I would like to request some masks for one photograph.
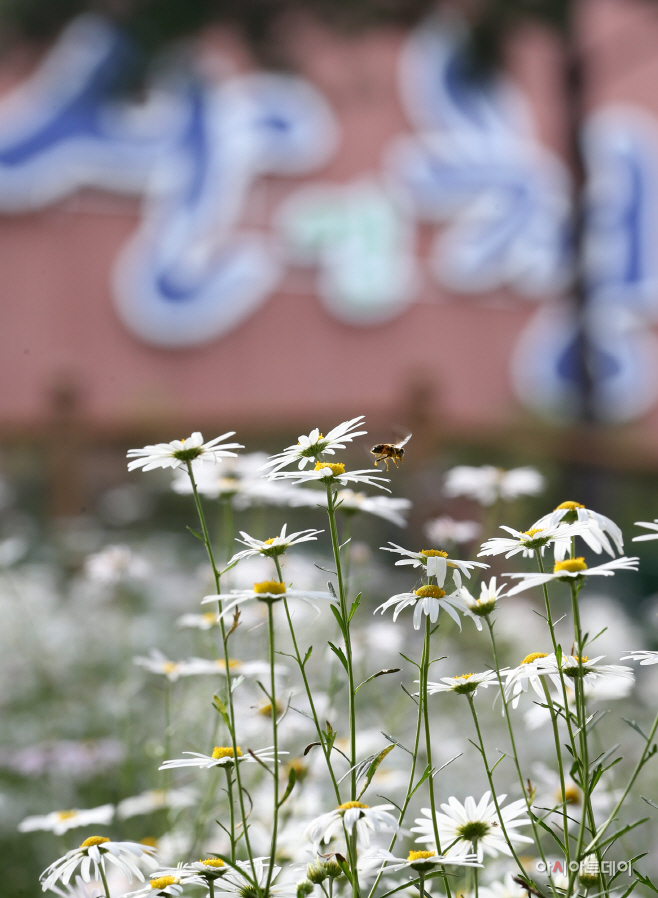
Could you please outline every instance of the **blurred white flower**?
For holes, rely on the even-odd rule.
[[[210,462],[215,463],[228,456],[233,456],[237,453],[229,450],[245,448],[240,444],[234,443],[225,443],[221,446],[218,445],[236,433],[228,431],[204,444],[201,432],[194,432],[189,438],[152,445],[148,445],[142,448],[128,450],[127,457],[135,460],[128,462],[128,471],[140,468],[144,471],[152,470],[156,468],[172,468],[185,467],[188,462],[194,462],[196,467],[203,462]]]
[[[24,819],[18,826],[20,832],[42,831],[51,831],[56,835],[61,835],[71,829],[94,824],[109,825],[114,817],[115,809],[111,803],[91,809],[81,810],[76,809],[52,812],[43,816],[30,816]]]
[[[621,657],[620,660],[634,660],[639,661],[641,666],[658,664],[658,651],[638,650],[632,650],[626,655]]]
[[[635,542],[646,541],[658,539],[658,519],[654,519],[654,522],[645,522],[641,521],[635,522],[635,526],[642,527],[650,531],[649,533],[634,537],[632,541]]]
[[[522,495],[536,496],[542,493],[545,488],[545,478],[533,467],[522,467],[509,470],[505,470],[488,465],[479,467],[458,466],[448,471],[445,477],[444,488],[445,494],[450,497],[465,496],[474,500],[485,506],[490,506],[500,499],[510,501]]]
[[[23,776],[40,777],[47,773],[57,777],[69,777],[80,780],[103,773],[123,760],[125,756],[125,746],[116,739],[106,739],[81,741],[67,740],[39,743],[15,750],[7,749],[0,750],[0,766],[16,772]]]
[[[197,802],[197,797],[194,792],[184,789],[158,789],[147,791],[135,796],[124,799],[117,805],[116,813],[118,818],[123,820],[142,815],[149,814],[162,809],[179,809],[192,806]]]
[[[191,613],[182,615],[176,620],[176,624],[182,628],[186,628],[197,629],[205,631],[212,629],[219,626],[220,620],[217,612],[206,612],[208,613],[196,614]]]
[[[481,524],[468,520],[458,521],[449,516],[442,516],[425,522],[424,533],[430,541],[436,544],[458,544],[471,542],[478,537],[482,529]]]
[[[513,873],[506,873],[503,881],[493,882],[486,886],[480,886],[479,891],[479,898],[527,898],[528,894],[527,889],[516,881]]]
[[[120,545],[110,545],[99,552],[89,556],[85,561],[84,568],[85,574],[90,580],[103,585],[112,585],[128,579],[136,580],[148,577],[151,572],[151,566],[147,561],[134,553],[128,546]]]
[[[371,497],[362,492],[355,492],[350,489],[339,490],[336,499],[337,511],[348,515],[360,512],[371,514],[389,521],[400,527],[407,527],[407,522],[404,516],[410,510],[412,503],[409,499],[378,496]],[[326,495],[318,494],[322,502],[316,503],[326,506]]]
[[[298,443],[287,447],[284,451],[273,456],[262,466],[263,470],[272,469],[270,475],[297,461],[300,472],[308,463],[321,461],[321,455],[334,455],[336,449],[345,449],[345,444],[360,436],[365,435],[367,431],[357,431],[356,428],[363,426],[365,419],[362,415],[347,421],[343,422],[323,436],[316,427],[308,436],[302,434],[298,439]]]

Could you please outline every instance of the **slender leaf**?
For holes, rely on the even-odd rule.
[[[398,741],[383,731],[380,731],[385,738],[390,742],[396,745],[402,749],[409,754],[413,756],[413,753]]]
[[[329,606],[332,613],[338,624],[341,633],[346,640],[347,636],[346,631],[346,626],[344,622],[339,609],[334,605],[332,604]]]
[[[644,738],[645,742],[649,742],[649,738],[644,732],[641,728],[634,720],[630,720],[624,717],[620,718],[629,725],[633,729],[637,732]]]
[[[369,786],[376,771],[386,756],[395,748],[395,744],[391,744],[382,749],[372,762],[366,773],[366,781],[358,796],[359,800]]]
[[[294,767],[291,766],[289,772],[288,783],[285,791],[278,803],[279,808],[283,805],[291,793],[295,785],[296,781],[296,773]]]
[[[359,606],[362,593],[359,593],[357,596],[350,609],[348,617],[348,622],[351,621]]]
[[[328,644],[333,652],[337,656],[346,672],[348,671],[348,667],[347,660],[342,650],[329,641]]]
[[[304,667],[311,656],[313,650],[313,646],[310,646],[307,651],[305,655],[302,663],[302,667]]]
[[[372,675],[356,687],[355,693],[363,686],[375,679],[381,676],[399,672],[400,670],[398,667],[393,669],[383,669]]]
[[[229,730],[231,729],[229,716],[226,707],[224,703],[217,694],[214,694],[212,700],[213,705],[218,712],[220,713],[226,725]]]

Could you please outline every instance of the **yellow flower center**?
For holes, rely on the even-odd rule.
[[[414,851],[413,850],[409,852],[407,860],[408,862],[427,859],[436,856],[436,853],[433,851],[426,851],[422,850]]]
[[[162,667],[163,673],[167,674],[171,673],[176,670],[178,665],[174,662],[168,661],[163,663]]]
[[[439,599],[445,597],[446,591],[435,585],[425,585],[414,591],[415,595],[422,597],[431,597]]]
[[[548,657],[548,653],[537,652],[528,654],[521,662],[521,665],[529,664],[533,662],[538,659]]]
[[[56,814],[58,820],[62,821],[73,818],[77,816],[79,812],[76,810],[69,810],[67,811],[61,811]]]
[[[229,669],[231,670],[240,668],[242,666],[242,662],[237,659],[229,659]],[[215,662],[220,669],[225,670],[226,664],[224,659],[217,659]]]
[[[157,848],[157,840],[153,837],[145,837],[144,839],[140,840],[140,844],[150,847]]]
[[[585,664],[588,660],[588,656],[574,656],[576,662]]]
[[[262,705],[258,708],[258,713],[263,716],[271,718],[272,714],[272,707],[271,703],[267,703]],[[276,709],[277,717],[282,713],[283,707],[277,699],[276,704]]]
[[[212,758],[216,760],[222,759],[227,757],[234,758],[234,750],[232,746],[226,747],[219,747],[215,746],[212,753]],[[242,756],[242,752],[239,746],[237,748],[237,756],[240,757]]]
[[[345,467],[344,463],[335,463],[321,462],[316,462],[314,470],[316,471],[320,471],[324,469],[329,468],[333,476],[339,476],[345,473]]]
[[[476,675],[472,672],[453,677],[453,679],[457,679],[457,680],[461,679],[466,680]]]
[[[530,530],[522,532],[523,535],[531,538],[535,536],[536,534],[544,531],[544,528],[531,528]]]
[[[573,510],[583,508],[585,508],[585,506],[577,502],[569,500],[564,502],[557,506],[556,510]]]
[[[370,807],[368,805],[357,801],[348,801],[338,806],[337,810],[341,810],[345,811],[353,808],[366,809]]]
[[[217,613],[213,612],[209,612],[202,615],[203,620],[212,625],[218,623]]]
[[[180,882],[180,879],[172,875],[169,875],[150,880],[150,885],[151,889],[163,889],[168,886],[176,884]]]
[[[220,868],[225,866],[225,862],[218,858],[208,858],[198,861],[208,867],[216,868]]]
[[[584,560],[584,556],[571,559],[567,559],[555,563],[553,572],[558,573],[563,571],[572,572],[578,572],[587,570],[587,566]]]
[[[555,796],[558,802],[562,802],[579,805],[581,801],[581,790],[574,784],[567,786],[563,797],[560,789],[558,789]]]
[[[277,581],[263,581],[258,583],[254,583],[253,589],[255,594],[274,594],[276,595],[285,594],[286,590],[285,583]]]
[[[448,554],[446,551],[433,549],[426,549],[422,550],[418,553],[428,557],[442,557],[447,558]]]
[[[82,844],[81,842],[80,848],[86,848],[98,845],[109,842],[111,840],[107,837],[95,836],[91,836],[86,839]]]
[[[263,542],[266,545],[272,545],[274,542],[275,538],[269,538]]]

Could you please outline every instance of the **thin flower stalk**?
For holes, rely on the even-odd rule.
[[[541,859],[549,873],[549,879],[554,889],[551,870],[542,847],[540,836],[534,814],[531,807],[531,798],[524,784],[524,779],[518,756],[508,702],[505,695],[494,632],[494,624],[489,614],[484,617],[489,631],[495,668],[497,675],[501,698],[503,705],[503,713],[507,726],[513,758],[522,793],[525,797],[527,809],[535,840]]]
[[[186,465],[191,484],[204,542],[209,561],[213,572],[217,593],[220,594],[220,574],[215,561],[211,542],[202,505],[195,480],[191,462],[187,461]],[[235,759],[238,755],[238,748],[235,730],[235,715],[232,692],[232,679],[228,646],[228,639],[224,620],[220,617],[220,628],[222,639],[227,689],[228,715],[231,725],[229,729]],[[253,878],[256,879],[253,853],[251,847],[247,823],[247,816],[244,801],[243,789],[241,783],[240,764],[234,764],[239,803],[245,846],[250,864]],[[221,613],[221,602],[218,602],[218,612]]]
[[[560,791],[562,802],[562,811],[563,831],[565,851],[565,856],[567,868],[571,860],[571,849],[569,837],[567,804],[566,799],[566,786],[561,746],[559,734],[557,714],[555,708],[548,686],[543,677],[541,678],[542,686],[550,714],[560,783]]]
[[[279,775],[277,766],[278,762],[278,718],[276,698],[275,665],[275,639],[273,609],[273,602],[267,602],[268,620],[268,635],[270,670],[270,696],[274,754],[273,797],[273,809],[272,832],[270,852],[271,863],[269,863],[264,895],[268,897],[273,875],[277,841],[279,814]]]
[[[287,598],[283,602],[289,629],[291,636],[296,659],[303,681],[318,739],[321,746],[336,798],[337,804],[341,804],[340,790],[331,760],[331,753],[328,749],[316,710],[315,704],[305,668],[305,662],[302,658],[298,645]],[[273,556],[279,582],[284,582],[279,556]]]
[[[420,692],[419,699],[421,704],[423,716],[426,748],[426,760],[430,772],[427,780],[435,841],[437,854],[441,855],[442,851],[438,828],[436,803],[432,765],[431,736],[429,718],[428,691],[428,678],[429,674],[432,625],[429,616],[425,615],[425,622],[424,646],[420,674]],[[446,890],[447,898],[451,898],[451,891],[445,868],[441,867]]]
[[[466,693],[474,723],[478,740],[480,752],[491,792],[491,796],[495,806],[499,824],[504,837],[512,855],[522,875],[526,878],[531,879],[519,858],[512,842],[508,835],[496,792],[491,769],[488,762],[486,752],[472,693]]]

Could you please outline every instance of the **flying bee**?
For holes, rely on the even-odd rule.
[[[411,437],[411,433],[402,440],[394,444],[390,443],[385,443],[374,445],[370,451],[376,458],[374,463],[376,467],[379,461],[385,461],[387,472],[389,462],[394,463],[396,467],[403,461],[405,452],[404,447]]]

